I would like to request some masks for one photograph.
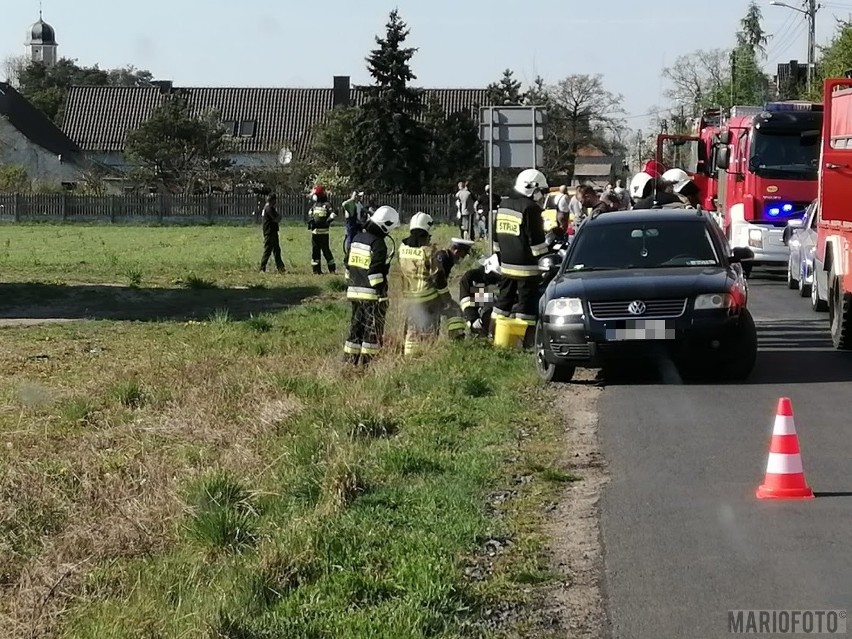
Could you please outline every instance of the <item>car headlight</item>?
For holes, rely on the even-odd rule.
[[[561,298],[550,300],[547,304],[545,310],[545,315],[562,317],[569,316],[583,316],[583,308],[581,299],[577,298]]]
[[[748,245],[751,247],[762,248],[763,244],[763,231],[760,229],[749,229],[748,238]]]
[[[722,294],[705,294],[697,296],[695,300],[695,310],[702,310],[725,309],[735,307],[736,305],[734,296],[726,293]]]

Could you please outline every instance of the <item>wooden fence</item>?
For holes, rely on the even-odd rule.
[[[90,196],[69,194],[14,194],[0,193],[0,222],[89,222],[174,224],[259,223],[263,201],[254,195],[195,195],[187,196],[166,194],[109,196]],[[376,195],[363,198],[365,203],[371,201],[381,205],[390,205],[397,209],[404,221],[418,211],[428,212],[438,222],[448,222],[455,219],[455,195]],[[286,194],[278,196],[278,209],[284,218],[294,221],[304,219],[311,202],[304,196],[299,194]],[[339,211],[344,198],[332,198],[332,205]]]

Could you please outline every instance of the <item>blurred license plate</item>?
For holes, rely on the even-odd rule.
[[[675,338],[675,331],[673,322],[665,320],[623,320],[615,322],[608,323],[606,327],[606,340],[611,341],[642,340],[663,340]]]

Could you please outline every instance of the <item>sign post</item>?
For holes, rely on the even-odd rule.
[[[544,133],[545,115],[540,106],[512,106],[492,106],[480,108],[480,137],[483,141],[489,170],[488,234],[489,254],[494,253],[494,240],[493,229],[495,221],[492,216],[491,199],[494,193],[493,176],[494,168],[537,168],[544,163]]]

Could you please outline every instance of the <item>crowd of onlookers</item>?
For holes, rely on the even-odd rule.
[[[543,204],[545,210],[556,211],[555,224],[573,234],[589,213],[598,211],[628,210],[631,204],[628,190],[624,186],[623,181],[619,179],[602,189],[584,184],[572,187],[563,185],[549,194]],[[459,182],[455,198],[457,224],[464,239],[483,239],[487,236],[489,219],[488,211],[495,211],[498,207],[501,199],[499,195],[490,193],[489,186],[485,185],[483,194],[477,196],[472,193],[469,182]]]

